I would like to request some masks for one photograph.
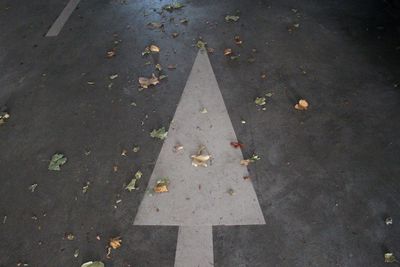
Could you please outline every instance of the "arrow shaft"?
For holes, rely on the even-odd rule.
[[[212,226],[180,226],[179,229],[177,246],[176,250],[175,263],[174,267],[209,267],[214,266],[213,262],[213,245],[212,230]]]

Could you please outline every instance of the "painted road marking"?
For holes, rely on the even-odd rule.
[[[180,226],[177,247],[175,267],[208,266],[213,266],[213,261],[208,260],[213,256],[212,231],[212,225],[243,225],[266,224],[253,187],[250,181],[242,178],[248,175],[247,168],[239,164],[243,157],[240,149],[233,149],[229,142],[237,140],[236,136],[213,71],[207,53],[200,50],[197,56],[170,127],[168,137],[164,143],[149,181],[148,189],[152,190],[157,180],[166,176],[170,181],[169,192],[158,194],[146,194],[139,207],[134,224],[139,225],[175,225]],[[213,158],[212,163],[206,168],[192,166],[190,156],[196,153],[200,145],[204,145]],[[180,143],[184,147],[183,151],[174,152],[175,145]],[[199,112],[206,107],[207,113]]]
[[[80,0],[70,0],[54,23],[53,24],[49,30],[46,35],[46,37],[53,37],[57,36],[70,16],[77,6],[79,4]]]

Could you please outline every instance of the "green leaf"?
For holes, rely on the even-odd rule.
[[[130,191],[134,190],[138,188],[137,185],[138,180],[143,176],[141,175],[143,175],[141,171],[137,171],[135,174],[135,178],[133,178],[129,184],[124,188],[129,191]]]
[[[202,41],[203,40],[198,40],[197,44],[195,45],[200,49],[205,49],[205,48],[207,45],[207,43]]]
[[[48,168],[48,170],[56,171],[60,171],[60,166],[64,165],[67,161],[67,159],[63,154],[59,154],[57,153],[53,155],[50,161]]]
[[[264,97],[257,97],[254,102],[256,103],[254,104],[261,106],[266,105],[266,98]]]
[[[81,265],[81,267],[105,267],[104,263],[100,261],[94,261],[96,262],[89,261],[91,262],[87,262]]]
[[[157,138],[161,140],[164,140],[167,136],[168,132],[167,131],[166,132],[164,127],[161,128],[156,130],[155,128],[150,134],[151,137],[153,138]]]

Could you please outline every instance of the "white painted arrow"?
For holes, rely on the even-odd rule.
[[[242,178],[248,175],[247,168],[239,164],[243,158],[240,149],[235,149],[230,146],[230,142],[237,139],[208,57],[206,51],[200,50],[195,61],[169,130],[168,136],[163,145],[150,179],[148,187],[151,191],[157,180],[167,176],[170,182],[169,192],[156,194],[146,194],[139,208],[134,224],[139,225],[175,225],[180,226],[175,261],[175,267],[204,267],[213,266],[213,252],[212,225],[243,225],[266,224],[253,187],[250,181]],[[207,167],[192,167],[190,155],[195,155],[200,145],[205,146],[213,158],[211,164]],[[178,144],[183,145],[184,150],[176,153],[173,148]],[[205,108],[207,113],[199,112]]]

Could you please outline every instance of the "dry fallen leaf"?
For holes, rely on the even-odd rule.
[[[168,192],[168,188],[169,182],[168,178],[164,178],[159,180],[156,182],[156,184],[153,189],[155,193],[161,193]]]
[[[141,87],[146,89],[147,88],[151,85],[155,86],[155,85],[159,84],[159,78],[158,78],[153,74],[152,73],[152,77],[148,78],[144,77],[139,77],[139,83]]]
[[[166,67],[168,67],[168,69],[176,69],[177,65],[175,64],[170,64]]]
[[[150,48],[149,48],[151,52],[156,52],[156,53],[160,52],[160,48],[158,46],[154,45],[150,45]]]
[[[148,23],[147,26],[151,29],[158,29],[163,28],[164,25],[162,23],[156,22],[150,22],[152,23]]]
[[[112,50],[107,51],[106,56],[107,58],[111,58],[115,56],[116,55],[116,51],[115,48],[110,49]]]
[[[127,150],[125,149],[123,149],[121,153],[121,156],[127,156]]]
[[[175,38],[179,36],[179,33],[178,32],[174,32],[171,34],[173,38]]]
[[[232,54],[232,49],[230,48],[226,48],[224,51],[224,56],[227,56]]]
[[[294,107],[296,108],[294,109],[301,110],[307,110],[309,105],[307,101],[303,99],[301,99]]]
[[[0,110],[0,125],[4,124],[10,117],[10,114],[9,113],[5,111],[1,111],[1,107]]]
[[[234,38],[235,44],[240,45],[243,43],[243,42],[240,37],[241,36],[235,36]]]
[[[74,240],[75,238],[74,234],[70,233],[66,233],[65,236],[66,239],[70,241]]]
[[[121,247],[122,240],[121,237],[117,236],[118,237],[111,238],[109,242],[109,247],[114,248],[112,249],[117,249]]]
[[[207,161],[211,158],[210,155],[193,155],[191,156],[192,160],[192,165],[196,167],[200,166],[207,167]]]

